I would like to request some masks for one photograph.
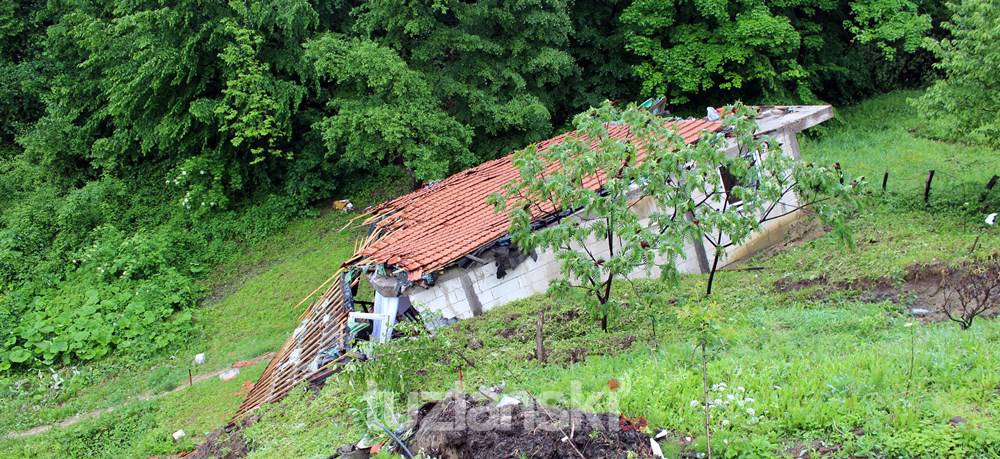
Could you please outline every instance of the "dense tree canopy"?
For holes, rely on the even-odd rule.
[[[923,57],[914,47],[941,13],[935,0],[637,1],[543,0],[487,1],[150,0],[98,1],[0,0],[0,273],[0,368],[93,358],[119,350],[137,354],[157,351],[181,336],[191,320],[190,309],[204,295],[195,280],[236,245],[272,232],[312,201],[395,184],[397,190],[431,180],[519,148],[562,129],[574,114],[607,100],[632,101],[666,94],[673,109],[686,110],[733,101],[851,100],[900,82],[924,77],[912,63]]]
[[[848,1],[826,0],[758,0],[743,2],[671,0],[636,0],[623,12],[621,19],[628,29],[626,47],[642,59],[634,68],[642,83],[644,92],[668,95],[679,103],[704,94],[737,93],[756,99],[777,101],[793,99],[814,100],[818,97],[859,96],[872,91],[880,82],[862,72],[878,69],[877,63],[894,58],[897,50],[909,53],[916,51],[921,39],[931,28],[931,16],[921,11],[919,3],[907,0],[868,0]],[[826,87],[830,81],[856,80],[849,95]]]

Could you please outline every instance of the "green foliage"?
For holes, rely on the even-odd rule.
[[[552,250],[559,261],[564,278],[554,284],[556,289],[582,288],[592,300],[587,308],[602,318],[602,328],[607,328],[608,314],[616,308],[611,296],[616,282],[639,270],[658,271],[661,278],[676,282],[687,243],[706,241],[714,249],[708,293],[721,256],[729,248],[742,244],[767,221],[796,210],[785,209],[784,199],[792,193],[800,200],[791,207],[811,205],[819,217],[846,236],[844,221],[855,204],[853,184],[845,183],[834,169],[793,161],[770,136],[756,137],[755,111],[741,104],[727,107],[724,125],[728,133],[703,133],[700,141],[688,145],[673,123],[633,106],[621,111],[608,103],[577,116],[575,130],[558,143],[539,150],[534,145],[515,154],[514,162],[521,176],[489,199],[499,212],[508,212],[513,242],[524,250]],[[547,225],[536,228],[535,220],[554,211],[567,213]],[[611,135],[611,129],[627,129],[632,138],[627,140]],[[723,181],[721,170],[728,171],[736,182],[728,189]],[[728,144],[734,143],[736,152],[726,153]]]
[[[312,63],[316,78],[321,82],[331,81],[333,85],[327,105],[332,114],[314,124],[321,134],[329,156],[339,157],[341,167],[350,171],[368,168],[373,164],[404,164],[420,180],[441,179],[449,172],[475,162],[468,149],[471,138],[470,130],[440,109],[423,75],[413,70],[392,50],[369,40],[347,38],[332,34],[323,34],[305,43],[306,59]]]
[[[573,56],[566,50],[573,28],[570,3],[562,0],[522,0],[510,2],[463,2],[455,0],[408,4],[390,0],[374,0],[362,3],[357,9],[358,20],[356,30],[399,53],[410,66],[432,82],[435,97],[456,120],[472,129],[476,141],[473,150],[478,159],[494,158],[551,133],[553,113],[560,103],[551,94],[575,69]]]
[[[712,103],[706,93],[717,98],[736,95],[752,100],[798,100],[813,101],[817,98],[854,98],[885,86],[872,75],[886,59],[890,60],[900,51],[913,54],[922,38],[931,30],[931,18],[920,3],[906,0],[843,1],[821,0],[728,2],[722,1],[672,1],[636,0],[623,12],[621,19],[627,28],[626,47],[641,59],[633,68],[642,82],[643,94],[664,94],[674,103],[684,103],[694,98]],[[854,79],[858,79],[850,93],[844,94],[826,86],[828,82]],[[866,46],[876,46],[883,56],[865,51]],[[901,73],[897,71],[889,80],[900,81]]]
[[[937,40],[927,40],[927,46],[941,60],[934,66],[944,74],[943,78],[932,85],[923,96],[915,100],[915,104],[929,123],[932,135],[954,140],[970,141],[995,147],[1000,146],[1000,123],[995,116],[1000,107],[1000,76],[995,70],[995,65],[1000,56],[1000,51],[992,44],[1000,40],[1000,30],[995,26],[1000,20],[1000,3],[992,0],[967,0],[950,4],[954,14],[948,22],[943,25],[950,33],[948,37]]]

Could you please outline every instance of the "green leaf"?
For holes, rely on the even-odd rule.
[[[16,347],[8,352],[8,361],[15,363],[22,363],[27,361],[31,356],[30,352],[20,347]]]

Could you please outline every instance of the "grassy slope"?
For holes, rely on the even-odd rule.
[[[964,212],[944,211],[956,197],[943,192],[933,213],[918,209],[906,202],[919,193],[925,168],[944,170],[935,183],[948,184],[967,173],[979,188],[992,170],[1000,170],[996,152],[931,142],[912,136],[913,116],[904,103],[907,93],[882,97],[838,114],[843,123],[826,130],[824,137],[802,143],[807,160],[841,162],[849,172],[876,177],[888,166],[894,173],[889,188],[904,197],[870,209],[853,223],[862,242],[857,252],[846,254],[832,241],[824,238],[764,262],[767,271],[721,275],[722,300],[732,312],[727,319],[725,345],[716,353],[711,369],[713,380],[748,387],[760,409],[772,412],[754,429],[736,431],[733,438],[757,438],[771,445],[791,439],[835,438],[859,425],[871,433],[854,442],[854,448],[885,447],[894,432],[944,432],[940,421],[958,413],[977,425],[994,417],[998,403],[986,388],[996,384],[998,325],[983,321],[966,334],[944,323],[920,328],[917,383],[921,397],[905,399],[900,395],[909,336],[895,307],[846,301],[816,302],[772,293],[773,280],[783,276],[813,277],[825,272],[841,279],[896,274],[915,259],[950,258],[965,253],[982,226]],[[464,351],[478,366],[464,369],[467,388],[504,379],[513,388],[539,393],[577,381],[584,395],[600,397],[594,409],[609,409],[607,379],[613,377],[624,383],[616,395],[623,412],[646,415],[654,425],[697,433],[698,413],[686,406],[699,390],[690,347],[673,329],[666,304],[627,309],[610,335],[602,334],[591,320],[574,316],[574,301],[541,296],[507,306],[441,335],[437,340],[413,344],[403,353],[378,363],[395,371],[380,371],[379,385],[399,390],[444,390],[452,386],[460,359],[453,354],[474,339],[485,343],[482,349]],[[297,312],[290,306],[324,280],[352,249],[352,236],[335,232],[344,224],[342,214],[296,222],[282,237],[250,250],[212,275],[221,298],[203,310],[190,345],[143,368],[118,368],[113,361],[87,367],[59,398],[29,403],[22,399],[0,399],[0,431],[28,428],[83,411],[114,405],[144,392],[165,390],[185,382],[190,355],[204,350],[209,356],[204,373],[276,348],[294,325]],[[110,414],[27,440],[0,441],[0,450],[15,456],[76,456],[139,457],[180,450],[194,442],[171,443],[169,434],[180,427],[195,438],[223,422],[239,402],[240,383],[255,378],[264,365],[245,369],[239,380],[223,384],[217,380],[151,402],[132,402]],[[247,433],[258,457],[324,456],[339,444],[356,441],[361,433],[349,414],[359,405],[360,388],[333,382],[315,399],[302,392],[270,409],[264,420]],[[541,308],[550,317],[546,330],[552,365],[542,366],[532,360],[534,319]],[[980,247],[1000,247],[996,232],[986,235]],[[571,354],[588,351],[587,361],[569,366]],[[697,289],[703,280],[696,276],[685,279],[685,289]],[[654,341],[650,316],[660,317]],[[343,374],[341,382],[362,377]],[[423,377],[410,377],[419,367]],[[404,381],[386,374],[407,375]]]
[[[967,457],[1000,454],[1000,322],[981,320],[966,333],[947,322],[905,327],[911,321],[902,305],[856,301],[841,293],[821,300],[800,293],[780,294],[772,287],[780,277],[813,278],[822,274],[840,280],[901,275],[905,267],[917,261],[953,260],[966,256],[978,236],[980,255],[1000,246],[1000,233],[984,228],[981,215],[965,206],[991,174],[1000,171],[1000,155],[995,151],[932,142],[913,136],[914,114],[904,101],[911,93],[884,96],[840,112],[840,122],[803,144],[804,156],[811,161],[841,162],[849,173],[881,178],[882,171],[891,170],[890,197],[876,196],[852,224],[859,247],[849,253],[828,236],[755,263],[765,270],[722,273],[717,298],[727,312],[721,324],[722,342],[711,352],[710,381],[744,388],[761,420],[752,426],[736,407],[715,420],[728,419],[732,425],[718,428],[715,446],[736,455],[768,457],[801,443],[822,440],[843,445],[841,453]],[[539,296],[511,304],[442,332],[436,338],[392,342],[373,364],[356,367],[330,380],[318,397],[302,392],[268,409],[262,421],[247,431],[255,457],[319,457],[364,435],[354,413],[366,406],[362,399],[367,381],[395,394],[423,391],[441,392],[453,388],[461,364],[467,390],[505,380],[509,390],[555,395],[549,402],[647,416],[651,425],[699,438],[702,412],[688,404],[701,396],[696,354],[671,317],[672,303],[702,289],[704,277],[688,276],[679,289],[663,292],[659,303],[647,306],[629,300],[629,289],[623,289],[628,306],[607,335],[591,319],[575,314],[574,299]],[[537,311],[546,311],[549,364],[544,366],[532,358]],[[940,171],[930,208],[920,203],[925,170],[932,168]],[[911,339],[915,344],[913,378],[908,377]],[[680,444],[674,439],[663,442],[666,450],[676,453]],[[967,421],[956,429],[947,423],[955,415]],[[641,287],[657,292],[665,287],[650,281]],[[613,377],[623,386],[613,393],[607,385]],[[572,363],[574,355],[589,354],[584,362]],[[476,364],[472,368],[458,352]]]
[[[255,379],[263,369],[264,363],[244,369],[238,380],[222,383],[217,379],[196,384],[193,390],[185,390],[150,401],[137,401],[138,396],[163,392],[187,383],[189,363],[195,353],[206,352],[206,364],[195,368],[195,374],[207,373],[276,349],[295,325],[302,308],[292,307],[329,277],[354,249],[354,234],[338,231],[346,224],[345,214],[329,213],[323,216],[294,222],[281,236],[247,249],[244,254],[217,268],[207,282],[216,293],[196,315],[197,328],[184,347],[137,367],[126,367],[113,360],[79,367],[80,374],[67,380],[66,389],[40,400],[11,397],[0,399],[0,432],[20,430],[60,420],[78,413],[119,406],[113,413],[82,422],[68,429],[59,429],[33,438],[20,440],[0,440],[0,451],[15,451],[27,456],[77,457],[98,454],[108,457],[145,457],[152,453],[173,452],[192,445],[206,433],[227,421],[242,399],[241,383]],[[183,428],[189,435],[188,441],[175,445],[169,440],[170,433]],[[88,440],[87,436],[97,436],[102,441]]]

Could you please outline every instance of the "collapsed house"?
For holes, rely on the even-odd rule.
[[[524,253],[510,243],[508,216],[496,213],[486,198],[519,176],[511,154],[455,174],[447,178],[367,210],[362,216],[371,231],[324,294],[305,311],[300,325],[270,363],[242,405],[237,418],[263,403],[277,401],[301,381],[320,382],[335,371],[336,365],[351,357],[351,341],[363,337],[380,344],[389,340],[397,320],[432,317],[424,323],[433,327],[480,315],[499,306],[543,292],[560,276],[560,268],[554,252]],[[758,113],[758,134],[775,136],[783,154],[800,157],[796,134],[832,117],[832,109],[829,105],[764,107]],[[776,203],[776,211],[785,216],[767,222],[750,240],[725,254],[724,265],[736,261],[784,240],[789,225],[801,216],[794,196]],[[665,120],[689,143],[697,142],[704,132],[719,132],[723,125],[716,116],[709,118]],[[683,273],[704,273],[710,270],[703,241],[689,241],[677,269]],[[374,290],[374,302],[362,302],[355,299],[363,275]],[[626,125],[609,126],[609,136],[625,141],[633,141]],[[563,141],[571,132],[535,144],[539,151]],[[606,241],[596,240],[587,246],[598,256],[607,249]],[[639,202],[632,209],[641,214],[650,212],[649,204]],[[540,222],[555,218],[556,213],[533,215]],[[655,271],[636,272],[636,276],[657,275]],[[734,143],[726,154],[739,154]],[[723,175],[724,185],[732,186]]]

